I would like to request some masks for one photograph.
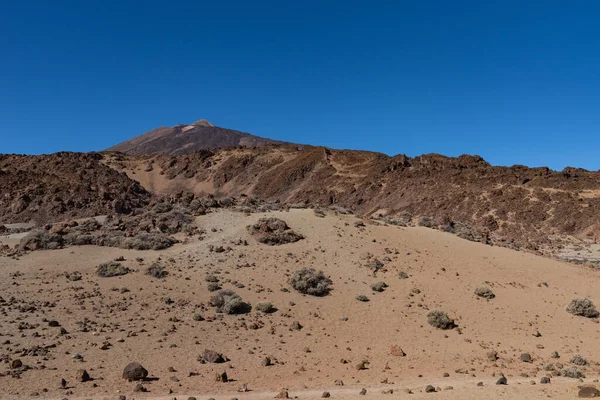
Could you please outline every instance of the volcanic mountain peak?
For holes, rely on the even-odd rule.
[[[180,124],[172,127],[164,127],[158,128],[116,145],[106,150],[122,152],[128,154],[150,154],[173,155],[185,154],[204,149],[231,147],[259,147],[271,144],[286,144],[282,142],[256,136],[248,133],[217,127],[204,118],[189,125]]]
[[[197,126],[201,126],[214,127],[214,125],[212,123],[205,119],[200,119],[192,124],[192,125]]]

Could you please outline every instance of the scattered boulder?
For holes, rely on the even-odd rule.
[[[531,363],[533,361],[531,355],[528,353],[522,353],[520,356],[520,360],[524,362]]]
[[[91,378],[87,371],[84,369],[80,369],[77,371],[76,378],[79,382],[86,382],[91,380]]]
[[[216,381],[218,382],[227,383],[229,379],[227,374],[224,370],[222,373],[217,373],[216,376]]]
[[[126,366],[122,374],[123,378],[129,381],[136,381],[143,380],[148,377],[148,372],[140,363],[136,362],[132,362]]]
[[[223,363],[227,361],[227,358],[222,355],[222,354],[217,352],[213,350],[205,349],[201,357],[200,358],[200,362],[203,363]]]
[[[547,384],[551,383],[551,381],[549,377],[545,376],[540,379],[540,384]]]
[[[21,360],[19,359],[14,359],[16,360],[12,360],[10,365],[11,367],[11,369],[18,369],[24,366]]]
[[[507,385],[507,378],[505,376],[501,376],[496,382],[496,385]]]

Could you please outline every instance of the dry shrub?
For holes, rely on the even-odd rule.
[[[316,296],[324,296],[328,294],[330,290],[329,286],[332,284],[332,281],[324,275],[322,271],[317,271],[311,268],[304,268],[297,271],[289,278],[288,283],[296,290],[301,293]]]
[[[250,308],[249,304],[243,302],[242,298],[234,292],[230,290],[221,290],[218,294],[210,298],[210,302],[211,306],[215,307],[217,312],[221,313],[230,314],[239,314],[243,313],[248,312]]]
[[[586,298],[576,298],[571,301],[566,310],[570,313],[577,316],[582,316],[588,318],[593,318],[598,317],[599,314],[594,303],[590,299]]]
[[[128,274],[131,270],[120,263],[115,261],[110,261],[99,265],[95,273],[100,277],[111,277],[120,276]]]
[[[451,329],[455,327],[454,320],[449,317],[448,314],[443,311],[439,310],[431,310],[427,315],[428,323],[432,326],[439,329]]]

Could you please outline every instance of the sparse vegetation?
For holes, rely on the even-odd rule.
[[[210,302],[211,306],[215,307],[217,312],[221,313],[230,314],[239,314],[247,312],[250,308],[249,304],[243,302],[242,298],[234,292],[230,290],[222,290],[216,295],[210,298]]]
[[[406,272],[402,271],[400,272],[399,273],[399,278],[402,279],[408,279],[409,277],[409,276]]]
[[[481,286],[483,287],[477,287],[475,290],[475,294],[480,297],[490,300],[494,298],[495,298],[495,294],[492,291],[492,290],[487,287]]]
[[[158,279],[162,279],[166,277],[168,275],[168,271],[166,271],[162,265],[158,263],[154,263],[149,267],[147,268],[146,273],[148,275]]]
[[[217,282],[209,282],[207,286],[207,290],[210,292],[214,292],[220,290],[221,288],[220,284]]]
[[[317,271],[311,268],[304,268],[297,271],[289,278],[288,283],[296,290],[301,293],[316,296],[324,296],[328,294],[330,290],[329,286],[332,284],[332,281],[324,275],[322,271]]]
[[[110,262],[103,263],[98,266],[96,273],[99,277],[111,277],[120,276],[128,274],[131,270],[123,265],[119,262],[113,261],[108,261]]]
[[[449,317],[448,314],[443,311],[439,310],[431,310],[427,315],[428,323],[432,326],[439,329],[451,329],[455,327],[454,320]]]
[[[62,247],[64,243],[63,237],[57,234],[51,233],[46,231],[38,230],[30,233],[21,239],[19,246],[21,250],[45,250],[43,249],[52,250],[57,249]]]
[[[378,292],[382,292],[389,286],[384,282],[376,282],[378,283],[374,283],[370,286],[373,291]]]
[[[588,365],[588,361],[580,355],[579,354],[575,354],[570,360],[570,363],[580,366],[584,366]]]
[[[296,242],[304,238],[302,235],[296,233],[292,230],[290,228],[285,221],[277,218],[261,218],[256,224],[248,226],[247,228],[250,234],[254,236],[260,243],[271,245],[278,245]]]
[[[567,312],[577,316],[582,316],[588,318],[596,318],[599,314],[594,303],[590,299],[586,298],[574,298],[567,307]]]
[[[141,250],[162,250],[172,246],[176,241],[172,238],[164,234],[160,233],[148,233],[144,232],[130,238],[127,238],[121,242],[121,246],[117,246],[119,247],[128,249]]]
[[[585,378],[585,374],[576,367],[567,367],[569,368],[565,368],[560,371],[560,375],[565,377],[572,378],[576,379]]]
[[[275,308],[271,302],[260,302],[256,304],[255,309],[259,311],[268,314],[266,313],[271,313],[275,311]]]

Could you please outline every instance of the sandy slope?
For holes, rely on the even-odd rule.
[[[598,302],[599,272],[527,254],[465,241],[454,236],[429,229],[380,226],[355,227],[356,217],[331,215],[319,219],[309,209],[269,214],[281,218],[307,239],[275,248],[257,243],[244,228],[264,214],[247,215],[225,210],[197,218],[198,225],[208,231],[204,240],[195,239],[162,252],[144,252],[88,246],[30,253],[19,260],[0,258],[0,296],[8,301],[12,296],[24,303],[0,304],[0,354],[19,359],[34,368],[23,373],[21,379],[0,376],[0,397],[14,398],[33,394],[55,398],[113,397],[119,392],[131,397],[135,385],[119,378],[126,363],[139,360],[157,380],[145,383],[149,392],[134,397],[184,398],[188,395],[222,398],[273,398],[272,391],[285,387],[302,398],[318,398],[325,387],[336,398],[355,398],[361,387],[369,388],[368,398],[389,397],[380,393],[383,388],[395,388],[394,397],[409,396],[401,390],[411,388],[418,399],[427,384],[442,388],[452,385],[455,389],[422,396],[448,399],[492,397],[512,398],[575,397],[577,380],[554,377],[551,385],[538,384],[545,365],[558,361],[567,365],[572,355],[578,352],[592,364],[583,368],[590,383],[598,374],[596,349],[600,348],[600,325],[591,320],[569,315],[564,308],[573,297],[589,297]],[[208,304],[210,296],[204,277],[209,274],[219,276],[224,288],[233,289],[251,304],[271,300],[279,310],[267,316],[255,311],[241,316],[218,316]],[[292,290],[284,293],[290,273],[305,266],[324,270],[334,282],[332,294],[322,298],[304,296]],[[138,271],[122,277],[100,278],[93,273],[97,264],[124,255],[126,265]],[[438,331],[427,324],[426,313],[433,308],[443,309],[455,318],[460,330]],[[231,361],[224,364],[200,364],[196,358],[205,348],[224,353]],[[145,268],[160,257],[171,275],[159,281],[143,274]],[[368,252],[384,262],[386,268],[375,277],[365,266]],[[21,350],[38,345],[54,345],[46,356],[19,356]],[[478,299],[472,292],[484,283],[498,296],[490,301]],[[75,373],[84,367],[95,380],[84,383],[76,382]],[[383,280],[390,286],[384,293],[372,293],[369,284]],[[235,382],[215,383],[215,373],[225,371]],[[65,278],[64,272],[81,271],[83,279],[74,283]],[[58,327],[49,327],[45,320],[56,320],[70,333],[60,336]],[[493,384],[501,372],[508,377],[509,385],[501,388]],[[232,247],[225,253],[209,252],[209,244]],[[406,357],[390,355],[390,345],[401,346]],[[496,363],[488,360],[485,353],[496,349],[500,357]],[[196,310],[213,321],[195,322],[192,317]],[[518,359],[522,352],[532,353],[533,363],[524,363]],[[367,370],[357,371],[355,367],[362,359],[371,361]],[[293,332],[287,327],[297,319],[305,328]],[[264,367],[260,364],[267,355],[273,359],[274,366]],[[58,389],[61,377],[69,381],[69,390]],[[358,294],[366,294],[372,301],[365,303],[355,300]],[[236,393],[244,382],[253,392]],[[19,323],[29,323],[35,328],[18,330]],[[398,271],[408,272],[410,279],[399,279]],[[561,354],[559,361],[549,358],[553,350]],[[0,372],[9,371],[8,363],[1,363]],[[76,352],[84,356],[83,362],[72,357]],[[108,350],[99,349],[105,341],[111,344]],[[334,380],[342,380],[346,386],[334,386]],[[244,288],[234,288],[234,281],[244,284]],[[26,305],[34,305],[36,310],[28,311]],[[254,322],[261,328],[249,329]]]

